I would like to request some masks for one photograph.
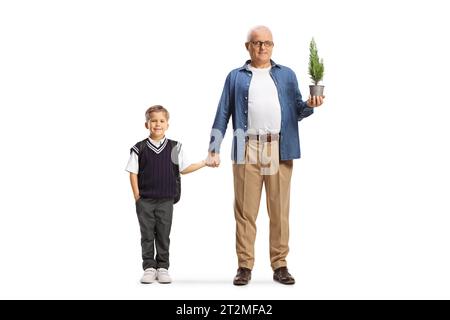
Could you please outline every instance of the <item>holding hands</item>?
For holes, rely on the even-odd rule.
[[[206,161],[206,166],[211,167],[218,167],[220,164],[220,155],[219,153],[209,152]]]

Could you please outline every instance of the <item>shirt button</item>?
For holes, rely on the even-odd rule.
[[[247,97],[245,97],[245,100],[247,100]]]

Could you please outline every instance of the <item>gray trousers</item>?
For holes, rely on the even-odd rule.
[[[172,221],[173,207],[173,199],[139,199],[136,203],[136,210],[140,226],[143,267],[144,270],[148,268],[169,268],[169,257],[170,233]],[[156,258],[155,255],[155,246],[156,248]]]

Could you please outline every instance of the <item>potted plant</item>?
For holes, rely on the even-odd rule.
[[[323,79],[324,69],[323,59],[319,59],[317,47],[314,38],[311,39],[310,46],[309,68],[308,72],[312,81],[313,81],[314,85],[310,85],[310,96],[323,96],[324,85],[317,85]]]

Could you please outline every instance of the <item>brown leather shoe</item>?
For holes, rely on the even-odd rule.
[[[292,276],[288,271],[287,267],[281,267],[274,270],[273,278],[274,280],[283,284],[290,285],[295,284],[295,280]]]
[[[247,285],[248,283],[251,279],[251,270],[247,268],[241,267],[239,267],[237,271],[237,273],[233,281],[233,284],[238,286],[243,285]]]

